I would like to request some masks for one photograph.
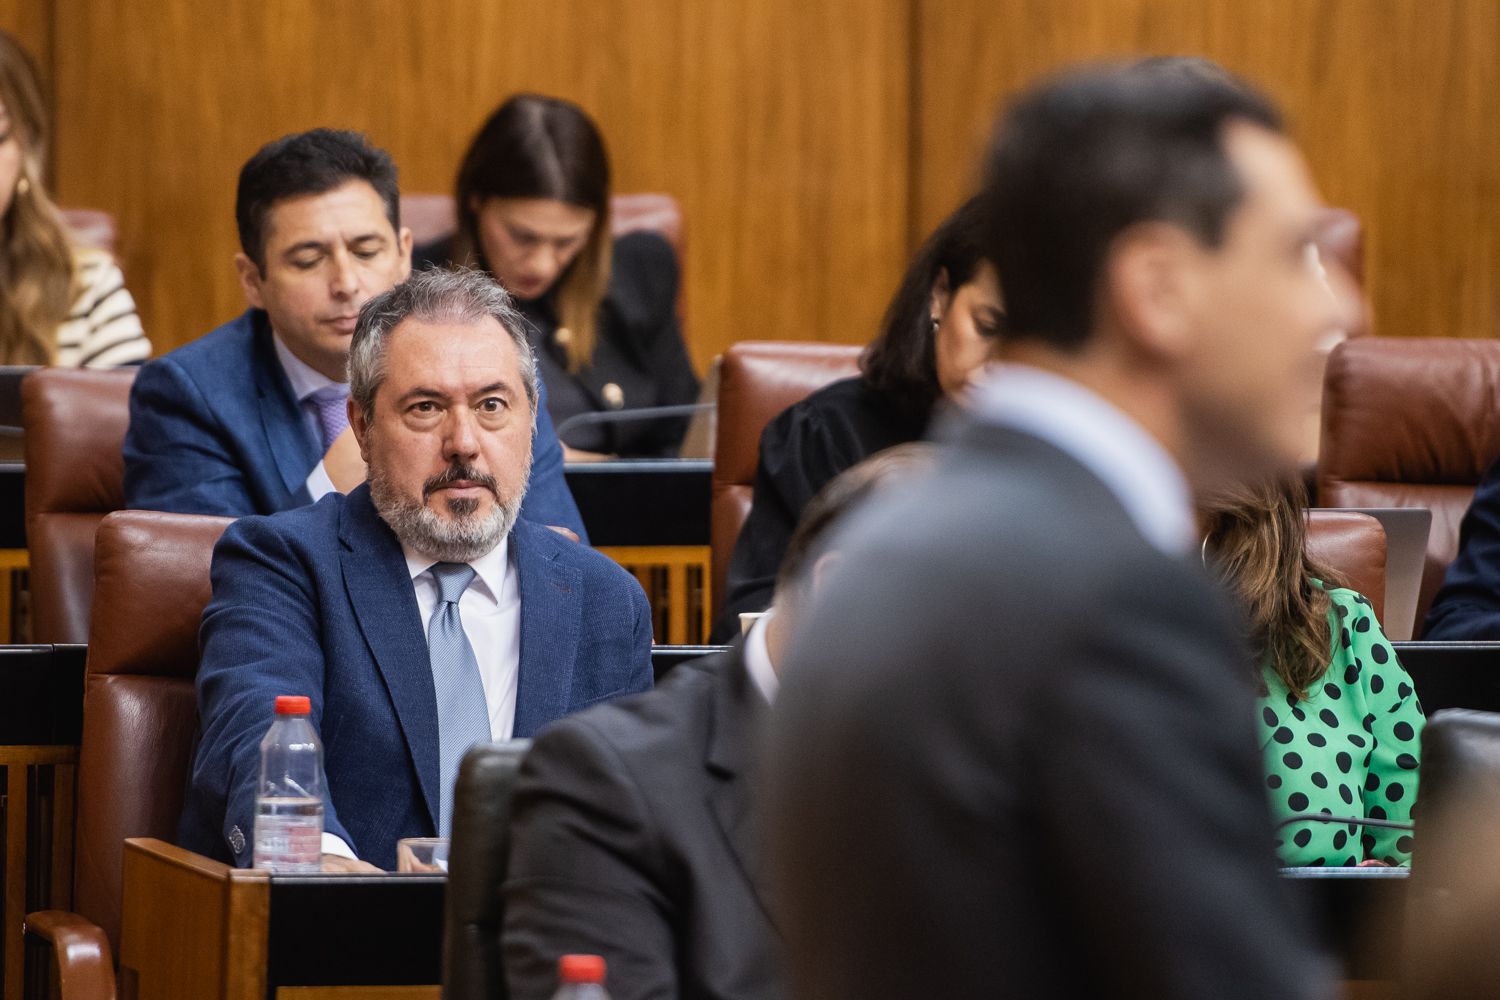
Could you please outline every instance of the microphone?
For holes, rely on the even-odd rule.
[[[1400,830],[1409,832],[1415,830],[1414,823],[1361,817],[1339,816],[1323,813],[1309,813],[1292,814],[1274,825],[1274,830],[1279,831],[1289,825],[1302,822],[1315,822],[1342,825],[1358,825],[1368,827]]]
[[[586,412],[574,415],[562,421],[556,428],[557,437],[561,440],[568,431],[587,426],[604,425],[641,421],[690,417],[699,412],[716,409],[716,403],[696,403]]]

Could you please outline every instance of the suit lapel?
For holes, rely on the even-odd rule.
[[[724,654],[725,661],[716,681],[705,767],[715,779],[708,793],[709,807],[745,878],[773,926],[776,922],[769,880],[755,843],[755,824],[752,810],[753,758],[757,729],[762,723],[768,707],[750,680],[744,662],[743,641],[739,641]]]
[[[515,555],[521,602],[520,655],[514,737],[530,737],[542,724],[562,716],[578,706],[572,704],[573,676],[580,638],[582,602],[580,571],[562,561],[563,540],[550,530],[519,520],[511,532],[511,543]]]
[[[255,369],[259,415],[266,442],[287,492],[305,503],[312,500],[305,490],[306,478],[322,457],[317,445],[312,439],[276,353],[269,325],[264,313],[253,313],[256,364]]]
[[[386,686],[417,774],[422,796],[435,829],[438,815],[439,735],[435,689],[432,680],[429,653],[406,562],[398,540],[373,507],[366,484],[351,492],[345,504],[340,536],[342,544],[340,555],[343,577],[355,617]]]

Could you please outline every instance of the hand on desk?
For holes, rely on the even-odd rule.
[[[367,469],[351,426],[340,433],[328,450],[323,459],[324,468],[333,486],[341,492],[347,493],[365,481]]]
[[[382,873],[381,869],[367,862],[332,854],[323,854],[321,860],[321,870],[326,873]]]

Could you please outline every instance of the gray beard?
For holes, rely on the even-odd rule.
[[[486,517],[480,518],[475,515],[480,502],[469,497],[446,501],[452,519],[444,519],[424,504],[402,494],[384,474],[377,474],[372,471],[369,478],[371,498],[377,511],[403,544],[441,562],[468,563],[492,551],[509,532],[518,518],[525,492],[524,488],[514,497],[497,502]]]

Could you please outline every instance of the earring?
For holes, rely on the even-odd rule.
[[[18,195],[25,196],[29,194],[31,189],[29,178],[22,176],[17,182],[15,190]]]
[[[940,319],[933,315],[930,319],[930,332],[935,335],[940,327]]]

